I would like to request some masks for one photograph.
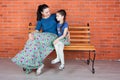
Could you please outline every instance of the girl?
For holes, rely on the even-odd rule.
[[[58,20],[57,29],[58,33],[58,37],[53,43],[56,51],[57,57],[53,60],[50,62],[53,64],[60,62],[61,62],[61,65],[59,67],[60,70],[64,69],[64,63],[65,65],[64,59],[64,55],[63,48],[64,50],[64,45],[69,45],[70,43],[69,39],[66,35],[68,34],[68,24],[65,20],[66,18],[66,14],[65,10],[59,10],[58,12],[57,10],[56,16],[57,22]]]

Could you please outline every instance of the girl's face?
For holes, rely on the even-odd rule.
[[[41,12],[44,18],[45,17],[49,17],[50,16],[50,12],[49,8],[46,8],[42,11],[44,12]]]
[[[56,17],[57,21],[60,21],[64,19],[64,15],[63,17],[60,13],[56,13]]]

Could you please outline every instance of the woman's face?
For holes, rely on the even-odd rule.
[[[50,12],[49,8],[46,8],[42,11],[44,12],[41,12],[44,18],[45,17],[49,17],[50,16]]]
[[[56,13],[56,17],[57,21],[59,21],[63,20],[64,16],[63,17],[60,13]]]

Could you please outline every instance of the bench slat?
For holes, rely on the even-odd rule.
[[[95,50],[95,47],[93,46],[65,46],[64,50]]]
[[[86,27],[75,26],[73,27],[74,26],[69,26],[69,29],[89,29],[91,28],[86,26]]]
[[[73,43],[71,42],[70,46],[92,46],[92,44],[88,43]]]
[[[77,47],[81,48],[83,47],[90,48],[88,47],[93,48],[94,48],[94,46],[88,45],[72,45],[68,46],[65,47],[70,47],[79,48]]]
[[[70,35],[71,38],[90,38],[90,36],[86,35]]]
[[[87,42],[91,40],[89,39],[72,39],[69,41],[81,42],[82,41],[86,41],[84,42],[88,41]]]
[[[29,30],[29,33],[33,32],[35,30]]]
[[[81,33],[90,33],[90,31],[70,31],[70,33],[78,33],[76,34]]]

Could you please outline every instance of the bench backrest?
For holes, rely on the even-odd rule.
[[[71,43],[71,44],[75,44],[78,45],[76,44],[83,45],[81,44],[85,45],[90,44],[90,28],[88,23],[86,26],[69,26],[70,35]],[[28,27],[29,29],[29,33],[33,31],[35,28],[35,26],[32,26],[30,23]]]
[[[71,43],[78,44],[89,44],[90,42],[90,27],[88,26],[69,26],[70,35],[71,41]]]

